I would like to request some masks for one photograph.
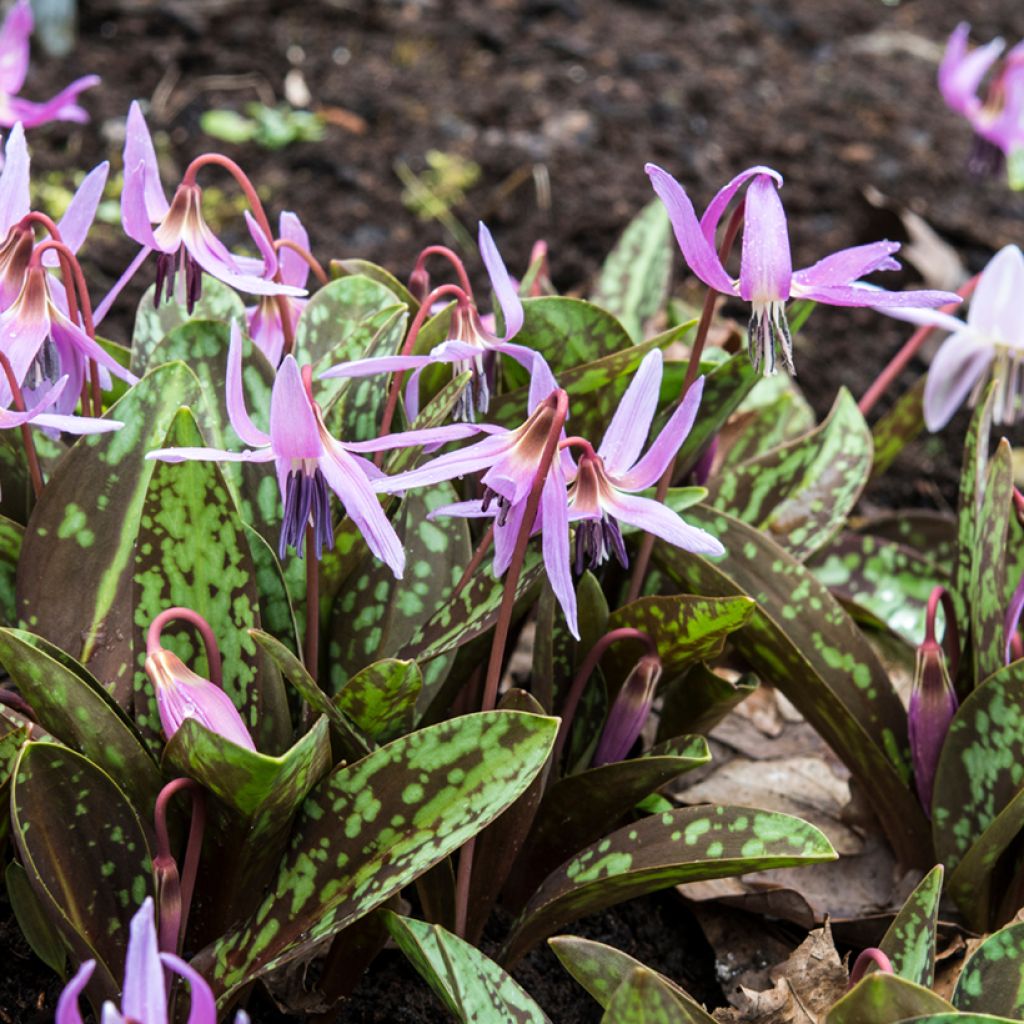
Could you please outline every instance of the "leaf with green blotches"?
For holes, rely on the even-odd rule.
[[[825,1018],[825,1024],[869,1024],[903,1021],[923,1015],[951,1011],[952,1005],[928,989],[893,974],[874,972],[869,974],[833,1005]]]
[[[4,623],[12,625],[16,623],[17,613],[15,590],[16,576],[24,529],[21,525],[0,515],[0,614]]]
[[[661,702],[657,736],[658,740],[686,733],[708,733],[731,710],[757,689],[757,679],[748,674],[735,681],[724,678],[701,662],[691,667],[684,673],[663,683],[660,694]]]
[[[929,989],[934,983],[937,919],[944,875],[943,865],[938,865],[925,876],[908,898],[881,940],[878,948],[888,957],[896,975]]]
[[[644,325],[659,312],[667,301],[672,264],[671,225],[663,204],[657,199],[647,205],[633,218],[602,265],[591,301],[618,317],[632,339],[636,342],[642,338]]]
[[[348,276],[360,276],[369,278],[392,292],[398,300],[406,305],[410,313],[414,313],[419,304],[405,285],[388,270],[367,260],[355,258],[332,259],[329,264],[329,273],[332,279],[336,279]]]
[[[234,502],[217,463],[191,460],[178,463],[155,462],[137,527],[132,594],[134,609],[134,717],[144,735],[148,734],[157,750],[163,745],[154,687],[145,671],[146,635],[152,621],[168,607],[187,607],[205,618],[217,639],[223,660],[223,686],[259,747],[275,753],[283,748],[291,734],[283,686],[276,669],[245,631],[260,627],[259,600],[249,542]],[[200,675],[210,678],[201,639],[193,628],[174,623],[165,628],[160,641]],[[189,409],[180,409],[159,447],[203,447],[203,438]]]
[[[26,719],[15,715],[8,710],[6,715],[0,715],[0,806],[5,808],[9,805],[8,786],[11,779],[22,749],[32,736],[33,724]],[[5,813],[0,818],[0,850],[6,846],[10,825],[9,815]],[[44,731],[37,728],[37,737]]]
[[[521,906],[526,903],[538,883],[563,862],[616,826],[640,801],[685,773],[709,762],[711,758],[705,738],[697,736],[683,736],[662,744],[640,757],[603,765],[564,777],[553,784],[544,796],[516,871],[512,902]]]
[[[721,473],[788,443],[814,429],[816,424],[814,412],[789,375],[777,375],[773,377],[763,377],[752,389],[720,436],[719,455]]]
[[[89,672],[41,638],[17,629],[0,629],[0,661],[33,709],[37,719],[51,735],[88,758],[113,778],[121,780],[138,807],[151,807],[162,784],[161,775],[133,722]]]
[[[465,843],[511,805],[530,784],[549,757],[558,720],[514,712],[491,712],[465,716],[404,736],[354,764],[336,769],[311,792],[300,811],[290,848],[262,905],[243,923],[200,953],[192,963],[212,984],[223,1007],[242,985],[296,958],[372,910]]]
[[[548,944],[563,966],[605,1010],[635,968],[647,969],[641,963],[622,951],[599,942],[574,936],[557,936],[548,940]],[[714,1019],[694,1000],[670,979],[658,974],[659,981],[670,990],[679,1005],[680,1013],[690,1015],[670,1018],[683,1024],[714,1024]]]
[[[629,824],[582,851],[549,875],[537,889],[507,939],[500,961],[511,964],[551,932],[580,917],[597,912],[622,901],[685,882],[725,877],[770,868],[797,866],[835,860],[836,854],[826,837],[812,825],[788,815],[739,807],[702,806],[654,815]]]
[[[658,973],[641,965],[631,970],[611,998],[601,1019],[601,1024],[691,1024],[705,1020],[703,1016],[693,1016],[686,1005],[682,1004],[675,992]]]
[[[950,873],[946,888],[974,928],[986,929],[991,904],[1000,894],[992,892],[992,871],[997,860],[1024,825],[1024,790],[1020,787],[1024,776],[1024,679],[1016,662],[998,672],[975,689],[958,709],[944,741],[935,776],[932,810],[933,839],[936,855]]]
[[[560,378],[567,371],[633,346],[633,342],[623,325],[612,313],[582,299],[555,296],[523,299],[524,322],[514,341],[537,352],[553,367],[558,367]]]
[[[249,542],[260,608],[260,616],[265,630],[294,651],[298,651],[300,647],[298,622],[288,589],[283,568],[275,552],[260,533],[249,524],[243,523],[245,534]]]
[[[463,1024],[491,1024],[500,1020],[504,1024],[543,1024],[549,1020],[540,1008],[506,972],[469,943],[438,926],[383,911],[385,924],[395,942],[452,1015]]]
[[[116,432],[83,436],[64,457],[35,508],[25,532],[17,584],[19,614],[25,625],[80,661],[111,691],[122,707],[127,707],[133,692],[134,658],[131,645],[124,642],[134,629],[134,562],[139,526],[147,491],[157,463],[145,458],[145,453],[161,446],[181,406],[199,401],[199,386],[195,376],[180,362],[154,369],[111,408],[109,416],[126,424]]]
[[[402,301],[399,295],[380,282],[360,274],[339,278],[320,288],[305,305],[295,331],[294,354],[300,365],[309,363],[318,371],[326,370],[335,363],[360,357],[381,325],[373,320],[382,310],[391,309]],[[331,363],[324,361],[330,355]]]
[[[1024,924],[1016,923],[1003,928],[985,938],[969,957],[958,979],[952,1002],[957,1010],[1003,1016],[1018,1021],[1024,1019]]]
[[[77,963],[94,958],[98,963],[87,991],[93,1004],[118,996],[125,958],[129,918],[151,891],[151,860],[145,834],[138,816],[114,781],[87,759],[69,749],[49,743],[35,742],[25,745],[14,779],[11,796],[13,835],[18,856],[29,877],[32,890]]]
[[[7,866],[4,876],[7,894],[18,928],[34,954],[63,980],[66,976],[65,970],[67,955],[65,947],[60,935],[47,916],[44,908],[34,893],[26,871],[17,860],[12,860]]]
[[[946,577],[950,577],[956,554],[956,540],[957,526],[952,514],[930,510],[916,509],[875,515],[863,518],[858,517],[854,524],[857,532],[875,536],[903,545],[926,557],[942,570]]]
[[[927,374],[922,374],[914,384],[902,394],[890,410],[878,420],[872,429],[874,453],[870,478],[875,479],[885,473],[902,450],[924,430],[923,397]]]
[[[334,704],[367,736],[376,742],[386,742],[412,729],[417,699],[423,687],[422,674],[416,662],[386,659],[371,664],[350,678],[334,698]]]
[[[930,561],[906,546],[868,534],[845,532],[817,552],[806,562],[814,576],[844,602],[865,613],[867,618],[883,624],[914,647],[923,640],[927,602],[933,588],[948,577]]]
[[[191,313],[175,300],[162,301],[154,308],[153,296],[154,288],[150,286],[140,300],[134,323],[131,348],[131,370],[140,377],[159,363],[153,352],[170,332],[191,320],[218,321],[228,325],[232,322],[244,324],[245,312],[243,301],[233,289],[214,278],[202,274],[202,294]]]
[[[330,626],[330,689],[336,693],[357,671],[387,656],[405,660],[421,660],[429,655],[405,653],[414,643],[420,629],[448,608],[449,596],[471,554],[468,526],[463,518],[445,516],[430,521],[428,512],[456,500],[456,493],[449,483],[409,492],[392,520],[407,556],[403,580],[396,580],[390,568],[367,552],[355,570],[349,574],[333,607]],[[451,659],[439,659],[424,668],[424,700],[431,688],[441,685]]]
[[[871,464],[872,452],[870,432],[849,392],[842,388],[829,416],[817,429],[712,479],[711,504],[764,531],[797,558],[803,561],[842,528],[866,483]]]
[[[929,849],[927,822],[911,789],[906,713],[881,663],[868,642],[831,594],[804,567],[765,534],[721,512],[700,505],[686,513],[691,524],[708,530],[724,544],[727,555],[711,560],[662,543],[655,544],[654,558],[681,588],[719,596],[747,595],[759,603],[747,626],[733,634],[730,641],[763,680],[779,688],[836,751],[864,787],[892,845],[905,864],[917,864]]]

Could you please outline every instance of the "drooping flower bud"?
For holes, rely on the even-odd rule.
[[[593,759],[594,766],[620,761],[624,759],[640,734],[650,712],[662,670],[661,660],[655,655],[643,655],[624,683],[610,710],[606,724]]]
[[[875,967],[879,973],[893,974],[894,970],[888,956],[880,949],[876,947],[871,947],[863,950],[858,956],[850,972],[848,988],[853,988],[868,971],[871,967]]]
[[[145,669],[155,688],[157,705],[164,732],[169,740],[187,718],[194,718],[211,731],[240,746],[255,751],[255,745],[238,711],[226,693],[212,682],[197,675],[169,650],[158,647],[146,657]]]

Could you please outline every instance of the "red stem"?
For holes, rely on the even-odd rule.
[[[483,561],[493,540],[494,534],[494,527],[493,522],[488,528],[452,593],[450,600],[454,600],[460,594]]]
[[[20,227],[28,227],[34,224],[38,224],[43,227],[54,240],[59,242],[63,241],[59,228],[53,220],[46,214],[38,211],[31,211],[23,217],[19,223]]]
[[[37,501],[41,496],[44,485],[40,466],[29,424],[25,423],[20,426],[20,430],[24,447],[34,494]],[[12,396],[12,401],[16,410],[23,413],[26,409],[23,394],[9,359],[5,353],[0,352],[0,364],[6,377]]]
[[[444,257],[453,267],[459,280],[460,286],[467,296],[472,296],[472,287],[465,267],[460,257],[449,247],[441,245],[431,245],[422,250],[416,260],[411,276],[423,275],[427,281],[425,266],[426,261],[432,254]]]
[[[959,656],[959,638],[952,595],[943,586],[935,586],[929,596],[926,611],[924,643],[936,643],[935,626],[938,607],[941,601],[944,611],[945,627],[942,644],[949,664],[950,675],[955,678],[957,672]]]
[[[595,458],[596,454],[590,441],[577,435],[573,435],[562,440],[559,444],[560,449],[575,447],[581,449],[583,455],[593,458]]]
[[[182,777],[173,780],[163,787],[157,797],[154,813],[154,825],[156,836],[156,850],[153,860],[154,868],[163,872],[170,884],[178,889],[176,906],[160,906],[159,945],[162,951],[178,954],[183,942],[196,880],[206,820],[205,796],[201,786],[194,780]],[[176,859],[171,851],[167,820],[167,811],[170,800],[182,790],[188,790],[191,798],[191,819],[183,872],[178,873]]]
[[[214,632],[207,621],[199,614],[188,608],[175,606],[160,613],[154,618],[147,632],[147,654],[151,654],[161,647],[161,632],[169,622],[176,620],[189,622],[198,630],[203,640],[210,674],[210,681],[218,686],[222,686],[222,670],[221,657]]]
[[[309,251],[293,240],[284,238],[273,240],[274,247],[277,252],[284,248],[296,253],[304,260],[322,285],[329,284],[329,277],[321,264]]]
[[[886,954],[879,949],[874,947],[863,950],[858,956],[850,973],[848,988],[852,988],[864,975],[867,969],[872,963],[876,965],[882,973],[893,974],[894,972],[891,962]]]

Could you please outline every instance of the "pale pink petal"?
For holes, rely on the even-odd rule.
[[[74,434],[87,434],[112,432],[120,429],[125,425],[120,421],[71,415],[41,414],[34,417],[32,421],[34,425],[44,428]]]
[[[925,423],[929,431],[935,432],[945,426],[975,386],[984,377],[995,355],[991,344],[966,329],[951,335],[943,342],[928,371],[922,403]]]
[[[740,188],[753,177],[766,176],[775,182],[777,187],[781,187],[783,183],[782,175],[770,167],[758,165],[747,169],[739,173],[719,191],[710,203],[700,221],[701,230],[709,244],[713,247],[718,226],[727,207]]]
[[[153,223],[161,221],[167,214],[169,206],[161,184],[159,166],[151,136],[138,102],[132,101],[126,123],[126,136],[123,162],[126,176],[141,165],[142,177],[143,208],[148,220]],[[143,242],[154,249],[160,247]]]
[[[747,190],[744,216],[740,279],[740,294],[743,299],[757,303],[768,303],[787,299],[790,294],[792,267],[786,218],[775,181],[765,173],[754,176]]]
[[[532,412],[536,407],[558,389],[558,384],[547,362],[538,354],[534,352],[534,359],[530,370],[531,374],[528,399],[528,411]]]
[[[51,302],[50,307],[51,333],[55,342],[72,345],[85,359],[93,361],[130,385],[137,383],[138,379],[130,370],[124,367],[81,328],[75,324]]]
[[[122,290],[129,282],[153,250],[147,246],[143,246],[121,276],[94,311],[94,325],[98,326],[103,320]]]
[[[1021,309],[1024,302],[1024,256],[1016,245],[1007,245],[997,252],[983,270],[971,299],[966,319],[968,326],[977,333],[1014,347],[1024,347],[1024,314]]]
[[[894,308],[880,308],[875,310],[895,319],[920,326],[930,326],[941,330],[954,332],[965,328],[965,322],[938,309],[911,307],[896,307]]]
[[[216,1003],[210,986],[196,970],[176,955],[168,953],[161,953],[160,958],[164,966],[186,980],[189,987],[189,1014],[186,1024],[217,1024]]]
[[[58,225],[62,239],[72,252],[77,252],[85,240],[91,227],[106,184],[109,170],[109,163],[104,161],[92,170],[86,177],[75,193]],[[59,262],[56,252],[49,250],[43,254],[44,263],[48,266],[56,266]]]
[[[500,456],[507,452],[510,442],[507,433],[499,436],[489,437],[458,451],[439,456],[419,467],[375,482],[372,488],[379,493],[392,493],[449,480],[490,467]]]
[[[496,506],[491,505],[485,512],[482,508],[482,503],[480,499],[469,500],[447,504],[434,509],[427,514],[427,519],[432,520],[439,517],[484,518],[494,518],[496,514]]]
[[[961,302],[962,298],[954,293],[930,290],[889,291],[865,284],[853,284],[845,286],[824,286],[800,288],[800,298],[809,298],[826,304],[845,307],[872,307],[884,313],[891,307],[937,307]]]
[[[324,453],[319,427],[311,401],[305,389],[299,368],[293,356],[287,355],[279,368],[272,391],[270,415],[270,434],[273,450],[279,458],[294,459],[317,459]]]
[[[336,365],[319,374],[320,379],[345,378],[355,378],[415,369],[432,364],[435,360],[430,356],[404,356],[398,355],[362,359]]]
[[[247,462],[260,463],[274,461],[276,457],[271,447],[256,451],[248,450],[237,452],[205,447],[173,447],[150,451],[145,455],[146,459],[175,463],[191,460],[221,462]]]
[[[981,107],[981,102],[977,95],[978,89],[984,76],[997,59],[1004,48],[1003,40],[995,39],[985,45],[968,52],[969,25],[961,22],[951,35],[938,71],[938,83],[940,91],[948,106],[955,111],[969,116]]]
[[[886,241],[879,242],[843,249],[794,274],[793,282],[802,286],[835,285],[845,285],[875,271],[900,269],[900,263],[891,257],[900,249],[899,243]]]
[[[494,556],[492,568],[495,576],[502,577],[510,564],[525,514],[526,502],[521,501],[512,506],[507,513],[503,525],[496,517],[494,527]],[[531,534],[536,532],[537,522],[531,530]],[[542,510],[538,517],[542,516]]]
[[[522,327],[524,319],[523,306],[518,294],[518,289],[510,276],[491,235],[482,220],[479,224],[478,241],[480,252],[501,310],[504,323],[504,334],[502,340],[507,341],[517,334]]]
[[[351,452],[372,452],[434,444],[441,444],[470,437],[489,432],[488,425],[481,425],[466,423],[457,423],[436,427],[410,430],[392,434],[361,442],[343,442],[345,448]],[[505,432],[500,428],[490,428],[495,432]]]
[[[121,197],[121,222],[126,235],[150,251],[175,252],[180,246],[180,237],[162,244],[157,240],[153,228],[153,219],[146,206],[146,194],[149,174],[141,162],[134,165],[126,165]]]
[[[303,288],[307,285],[310,268],[305,259],[288,247],[282,247],[278,253],[278,258],[282,280],[287,284]],[[283,211],[279,219],[279,237],[294,242],[306,251],[310,252],[310,243],[308,235],[299,218],[294,212]]]
[[[244,216],[250,235],[261,255],[261,260],[251,260],[246,263],[242,262],[243,258],[235,255],[235,260],[245,272],[252,273],[270,280],[278,270],[278,258],[273,243],[273,239],[268,238],[250,212],[246,209]]]
[[[658,501],[613,490],[610,495],[605,495],[603,503],[606,511],[621,523],[627,523],[685,550],[701,555],[716,556],[724,554],[725,550],[721,543],[708,532],[685,523],[679,515]]]
[[[542,535],[542,550],[546,575],[565,616],[567,626],[572,636],[578,640],[580,636],[577,620],[577,601],[572,579],[569,540],[568,507],[565,481],[558,469],[556,461],[544,482],[541,499]]]
[[[8,12],[0,29],[0,93],[12,96],[20,92],[25,80],[30,60],[30,45],[29,40],[33,30],[33,16],[29,0],[18,0]]]
[[[24,123],[25,128],[33,128],[52,121],[67,121],[77,123],[87,123],[90,119],[88,112],[77,103],[77,98],[82,92],[99,84],[101,80],[98,75],[88,75],[77,79],[49,100],[39,103],[12,96],[8,101],[11,119]]]
[[[102,1005],[101,1018],[101,1024],[126,1024],[125,1019],[113,1003],[107,1001]]]
[[[647,164],[645,169],[657,194],[667,209],[678,244],[689,267],[696,276],[710,287],[727,294],[734,293],[734,284],[719,259],[713,242],[709,242],[702,231],[692,204],[682,187],[672,176],[654,164]]]
[[[5,146],[3,170],[0,174],[0,235],[6,235],[10,228],[24,217],[30,211],[29,176],[30,161],[25,140],[23,127],[20,123],[14,125],[7,138]]]
[[[229,419],[232,427],[244,444],[254,448],[264,447],[272,442],[270,436],[255,425],[249,416],[245,406],[242,371],[242,354],[243,344],[240,329],[236,322],[232,322],[230,330],[230,339],[227,362],[226,387],[226,402]]]
[[[11,429],[37,419],[45,410],[51,407],[56,403],[67,386],[68,378],[65,374],[53,386],[35,394],[30,408],[25,411],[18,411],[6,408],[0,407],[0,429]]]
[[[641,452],[657,408],[662,376],[662,352],[655,348],[645,356],[628,387],[606,431],[598,452],[604,462],[607,472],[612,475],[625,472],[633,466]]]
[[[82,964],[77,972],[64,988],[59,998],[55,1015],[55,1024],[82,1024],[79,1002],[80,995],[88,983],[96,966],[96,960],[87,960]]]
[[[147,897],[131,920],[126,956],[121,1010],[126,1018],[149,1024],[167,1024],[167,1000],[154,920],[154,906],[152,898]]]

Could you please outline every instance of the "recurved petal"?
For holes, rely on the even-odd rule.
[[[30,37],[33,30],[33,17],[30,0],[17,0],[6,16],[0,29],[0,93],[12,96],[20,91],[24,83],[30,59]]]
[[[244,444],[256,448],[264,447],[272,442],[270,436],[255,425],[249,416],[245,406],[242,372],[242,351],[243,345],[241,331],[237,323],[232,321],[230,332],[230,339],[227,363],[226,388],[226,402],[229,419],[234,430]]]
[[[302,288],[306,287],[310,268],[305,259],[289,247],[282,247],[278,253],[278,258],[282,280],[287,284]],[[308,235],[298,216],[290,211],[283,211],[279,219],[279,236],[283,239],[293,242],[309,253],[310,243]]]
[[[58,225],[63,241],[73,252],[77,252],[85,240],[92,225],[107,180],[109,169],[109,162],[103,161],[88,174],[75,193]],[[49,250],[43,254],[44,265],[55,266],[60,262],[56,252]]]
[[[222,462],[251,462],[258,463],[274,461],[276,455],[270,447],[255,451],[245,450],[238,452],[202,447],[173,447],[154,450],[147,452],[145,458],[158,460],[170,463],[177,463],[190,460]]]
[[[970,115],[982,105],[977,93],[982,80],[989,69],[999,56],[1005,46],[1003,40],[998,38],[968,53],[969,24],[961,22],[950,36],[944,56],[940,64],[938,75],[939,88],[948,106],[960,113]]]
[[[389,450],[400,448],[442,444],[475,436],[481,433],[501,433],[504,429],[484,424],[456,423],[435,427],[404,431],[361,442],[342,442],[348,451],[362,453]]]
[[[485,224],[481,221],[479,225],[478,243],[481,254],[502,313],[504,324],[503,340],[507,341],[517,334],[522,326],[524,318],[523,309],[516,286],[509,274],[491,235]]]
[[[707,285],[725,294],[734,294],[734,284],[719,259],[713,242],[709,242],[701,228],[692,204],[682,187],[671,175],[656,165],[647,163],[645,169],[657,194],[667,209],[677,242],[688,265],[694,274]]]
[[[397,355],[368,358],[335,365],[319,374],[320,379],[363,377],[384,373],[400,372],[423,367],[434,362],[433,356],[407,356]]]
[[[55,1024],[82,1024],[79,1002],[80,995],[88,983],[96,966],[96,960],[89,960],[84,962],[73,977],[64,988],[59,998],[55,1014]]]
[[[967,324],[979,334],[1015,346],[1024,346],[1024,316],[1021,311],[1024,300],[1024,256],[1016,245],[1006,245],[989,262],[980,276],[967,313]]]
[[[657,407],[662,376],[662,352],[655,348],[645,356],[628,387],[607,429],[598,451],[609,474],[614,475],[628,471],[637,460],[645,442]]]
[[[51,301],[49,305],[50,323],[50,330],[55,342],[73,346],[85,359],[94,361],[101,367],[130,385],[137,383],[138,379],[132,372],[123,366],[79,326],[71,320]]]
[[[604,505],[607,512],[621,522],[630,524],[685,550],[701,555],[716,556],[724,554],[725,550],[721,543],[708,532],[685,523],[680,516],[660,502],[639,496],[626,494],[618,490],[604,496]]]
[[[101,80],[98,75],[87,75],[76,80],[47,101],[35,102],[16,97],[12,97],[7,101],[11,116],[24,124],[26,128],[33,128],[52,121],[68,121],[78,123],[86,123],[90,120],[88,112],[76,102],[80,93],[99,84]]]
[[[0,174],[0,235],[6,235],[10,228],[30,211],[29,179],[29,170],[30,162],[24,135],[23,124],[16,123],[8,135],[5,146],[3,170]]]
[[[949,336],[939,349],[928,371],[922,403],[925,423],[929,431],[935,432],[944,427],[991,365],[994,355],[993,348],[966,328]]]
[[[123,427],[124,423],[120,421],[80,416],[44,413],[34,416],[32,420],[33,424],[40,427],[78,435],[86,434],[112,432]]]
[[[787,224],[776,181],[771,176],[762,173],[754,176],[747,190],[744,216],[740,280],[740,294],[743,299],[759,303],[786,300],[790,294],[792,267]]]
[[[153,228],[153,220],[146,204],[146,193],[149,175],[143,163],[139,162],[133,165],[125,165],[124,178],[121,197],[121,216],[122,226],[126,234],[147,249],[162,252],[172,252],[178,248],[178,243],[162,245],[156,239]]]
[[[502,524],[499,518],[495,518],[493,573],[500,578],[504,574],[511,562],[519,532],[526,512],[526,500],[513,505],[508,511]],[[535,533],[538,526],[536,520],[531,529],[531,536]],[[543,514],[542,508],[538,517],[539,520]]]
[[[216,1004],[211,988],[204,978],[193,968],[179,957],[169,953],[161,953],[160,958],[163,965],[186,980],[189,987],[189,1014],[186,1024],[217,1024]]]
[[[830,255],[812,265],[793,274],[793,282],[802,286],[845,285],[875,271],[884,270],[899,270],[900,263],[891,257],[900,249],[899,243],[886,241],[879,242],[847,248]]]
[[[271,279],[278,269],[278,258],[273,242],[264,232],[250,212],[246,209],[244,216],[248,230],[261,256],[261,260],[251,260],[244,263],[242,257],[234,257],[247,273],[255,274],[266,279]]]
[[[509,431],[502,434],[485,438],[460,450],[439,456],[414,469],[374,482],[373,489],[379,493],[392,493],[449,480],[490,467],[509,447]]]
[[[61,378],[51,387],[42,392],[35,395],[32,407],[22,412],[0,407],[0,429],[11,429],[38,418],[44,411],[55,404],[65,389],[68,381],[67,374]]]
[[[830,305],[849,307],[874,307],[884,313],[890,308],[931,308],[960,303],[963,299],[955,293],[931,290],[890,291],[865,284],[855,284],[846,285],[824,286],[800,288],[800,297],[807,298]]]
[[[125,1018],[149,1024],[167,1024],[167,1000],[154,920],[154,905],[151,897],[147,897],[131,920],[126,957],[121,1009]]]
[[[710,245],[714,247],[717,228],[725,210],[739,189],[752,178],[765,175],[775,182],[777,187],[781,187],[783,183],[782,175],[770,167],[758,165],[747,169],[737,175],[718,192],[709,205],[700,221],[701,229]]]
[[[544,483],[541,500],[542,534],[542,551],[547,578],[566,618],[567,627],[574,638],[580,638],[577,616],[577,601],[571,573],[567,495],[565,481],[555,461]]]
[[[126,173],[126,187],[128,172],[141,167],[143,208],[150,222],[160,222],[167,213],[169,206],[160,179],[159,166],[150,133],[138,102],[132,101],[126,123],[126,131],[123,163]],[[139,242],[154,248],[160,248],[148,242]]]
[[[270,416],[270,437],[274,453],[280,458],[291,459],[315,459],[320,457],[323,451],[318,422],[310,399],[306,392],[298,365],[290,353],[283,360],[277,374],[272,390]]]

